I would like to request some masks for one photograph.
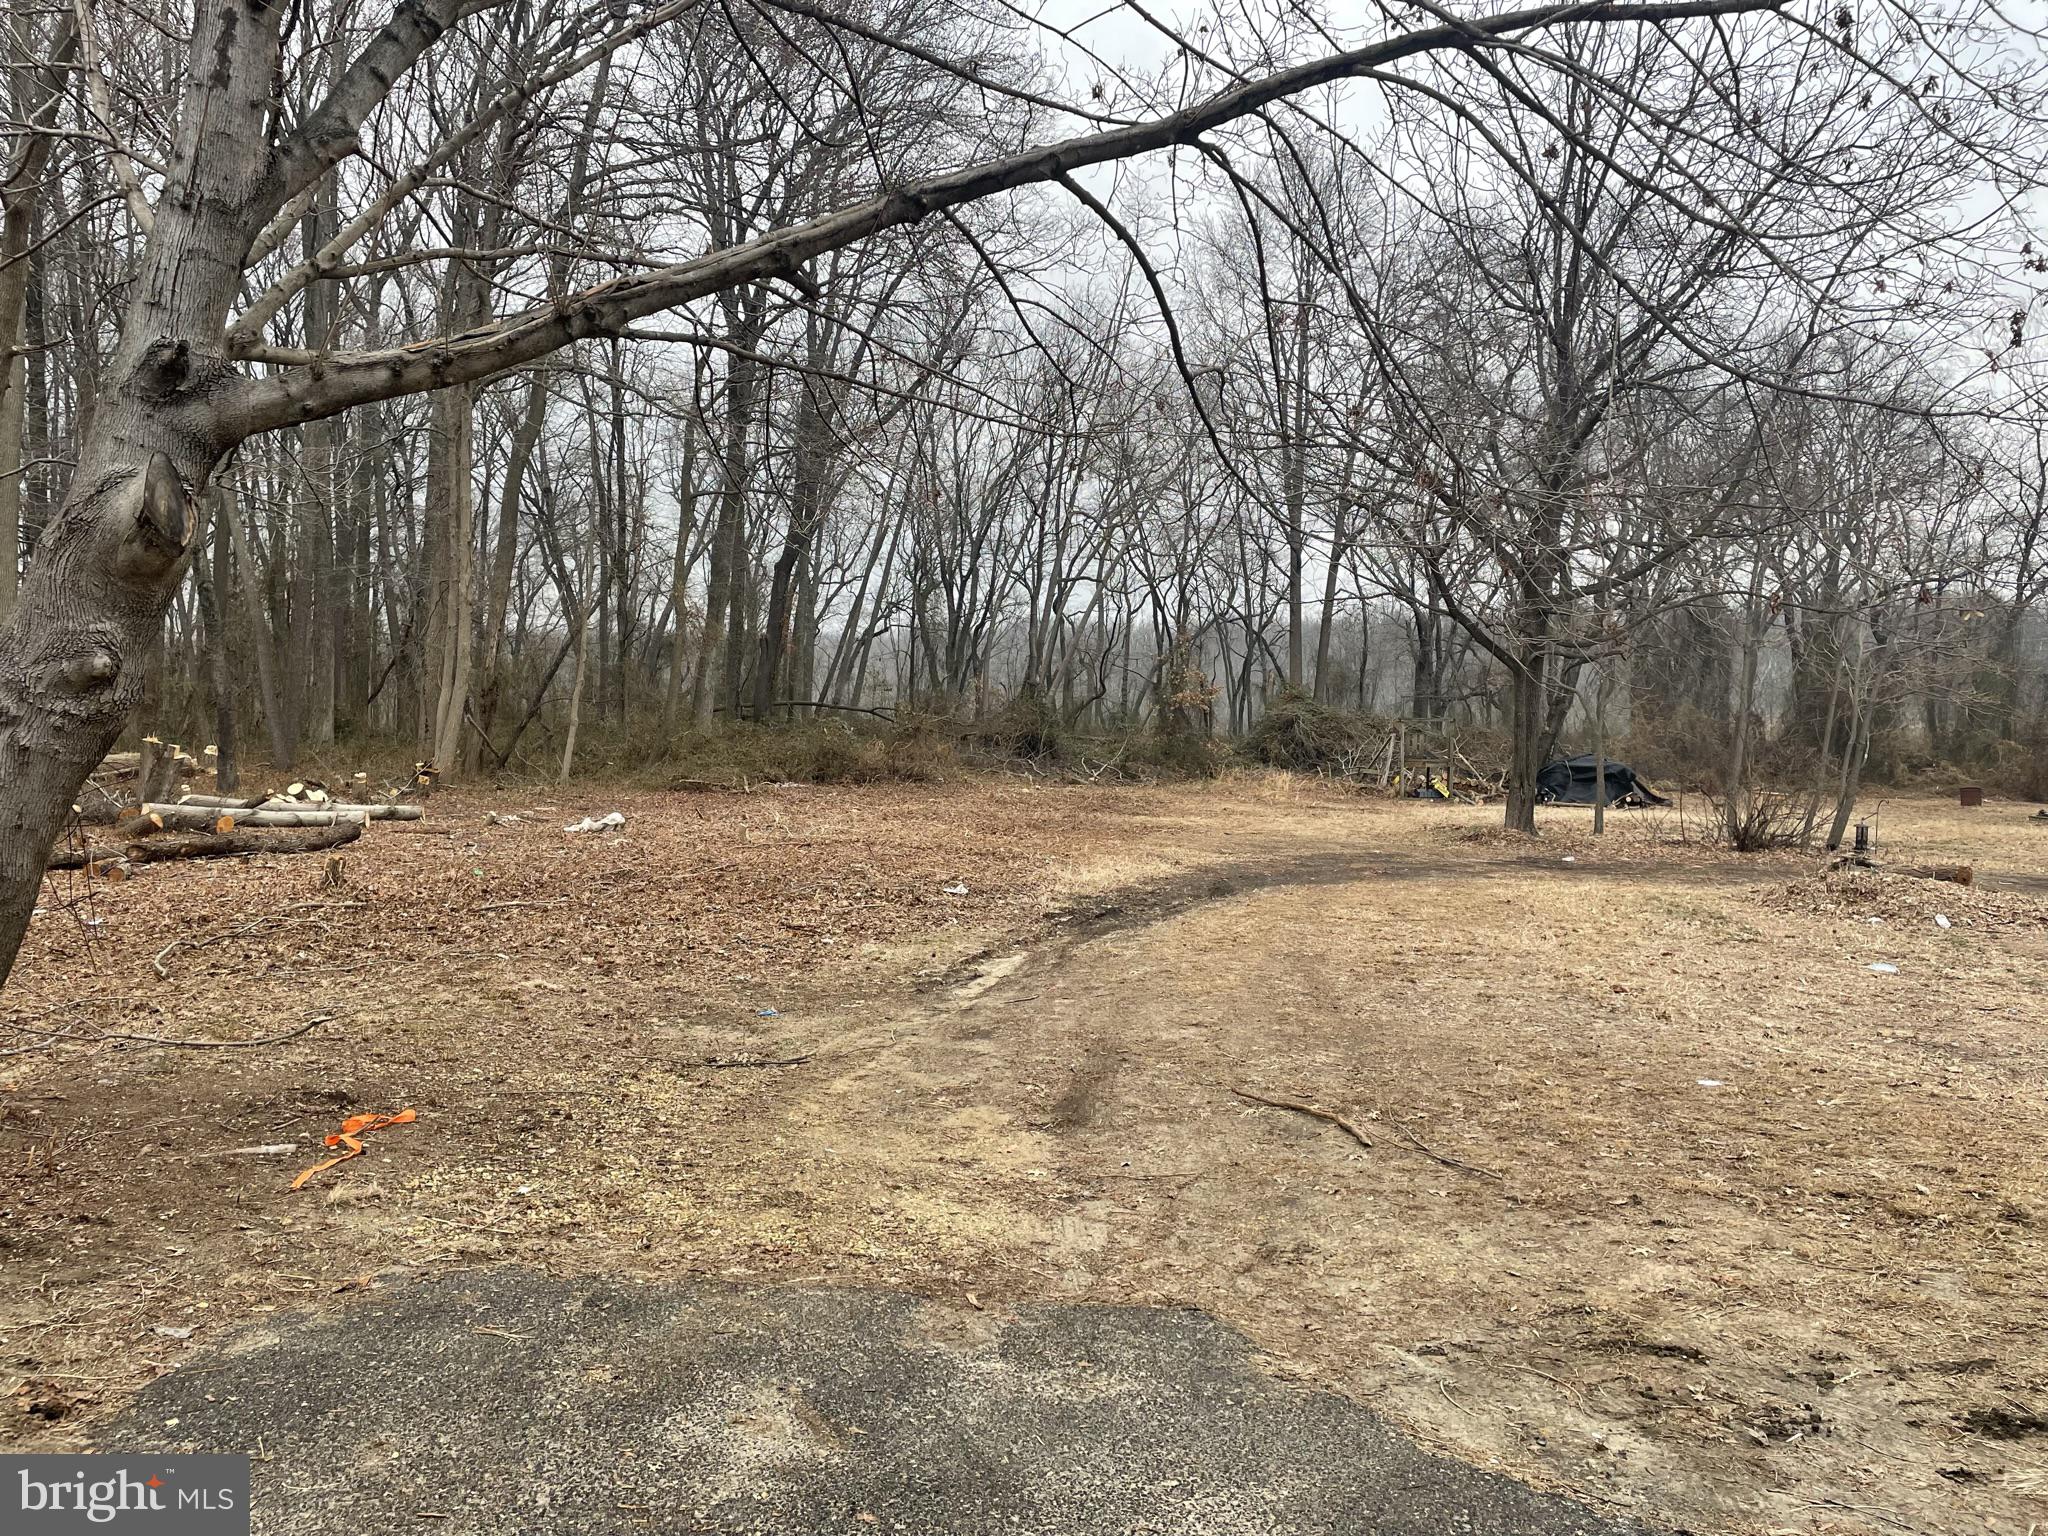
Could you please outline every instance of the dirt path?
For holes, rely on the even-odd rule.
[[[2048,1487],[2047,1440],[1984,1433],[2040,1410],[2048,1363],[2040,1339],[2041,947],[2037,931],[2020,957],[1948,954],[1914,936],[1906,968],[1934,970],[1908,1002],[1795,913],[1763,921],[1753,872],[1656,860],[1582,867],[1447,848],[1331,850],[1315,828],[1246,834],[1220,869],[1082,904],[1075,934],[987,960],[932,1003],[841,1034],[830,1056],[756,1111],[786,1135],[795,1201],[815,1187],[884,1191],[954,1243],[1007,1250],[1008,1284],[1037,1295],[1201,1307],[1248,1330],[1286,1370],[1342,1386],[1461,1453],[1629,1512],[1715,1530],[2032,1530]],[[1236,1098],[1233,1087],[1342,1112],[1375,1143],[1370,1153],[1326,1122]]]
[[[133,1386],[246,1319],[323,1298],[348,1306],[393,1275],[519,1260],[560,1271],[862,1282],[993,1308],[1054,1299],[1196,1305],[1248,1332],[1277,1371],[1349,1393],[1455,1453],[1628,1514],[1707,1532],[2029,1532],[2048,1493],[2048,1352],[2042,1344],[2048,906],[2027,893],[1817,876],[1809,863],[1711,856],[1644,822],[1598,845],[1562,818],[1538,850],[1484,831],[1480,812],[1367,804],[1265,783],[1144,793],[873,792],[721,806],[600,857],[548,827],[371,865],[370,917],[412,935],[414,968],[357,977],[347,1034],[232,1061],[113,1048],[31,1059],[7,1102],[2,1260],[43,1285],[0,1329],[31,1400],[85,1399],[28,1438],[82,1435]],[[276,1171],[205,1159],[207,1147],[304,1134],[344,1111],[407,1101],[423,1116],[314,1198],[285,1195]],[[1886,812],[1900,857],[1978,859],[1993,882],[2039,875],[2042,850],[2002,824],[1898,807]],[[289,998],[294,967],[345,963],[316,940],[271,979],[224,943],[179,959],[180,976]],[[165,931],[137,910],[107,969],[146,968]],[[1312,1103],[1353,1120],[1372,1149],[1318,1119],[1236,1098],[1233,1087]],[[445,866],[486,888],[390,899]],[[479,909],[504,900],[532,919],[516,948]]]

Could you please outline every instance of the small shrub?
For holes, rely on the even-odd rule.
[[[1726,799],[1709,798],[1713,820],[1709,830],[1716,841],[1725,841],[1734,852],[1766,852],[1807,846],[1818,827],[1818,804],[1812,792],[1752,791],[1743,802],[1731,827]]]

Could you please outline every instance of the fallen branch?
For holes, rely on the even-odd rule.
[[[1230,1091],[1237,1096],[1255,1103],[1294,1111],[1337,1126],[1363,1147],[1371,1148],[1374,1144],[1351,1120],[1339,1114],[1299,1100],[1272,1097],[1233,1087]],[[1505,1180],[1500,1173],[1441,1154],[1424,1143],[1404,1125],[1388,1117],[1387,1122],[1409,1147],[1440,1165],[1498,1181]]]
[[[1352,1122],[1344,1116],[1298,1100],[1270,1097],[1247,1090],[1233,1087],[1230,1091],[1239,1097],[1258,1104],[1294,1111],[1337,1126],[1364,1148],[1371,1149],[1374,1143]]]

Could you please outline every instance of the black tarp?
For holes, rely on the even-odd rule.
[[[1596,801],[1596,782],[1598,759],[1592,755],[1583,755],[1550,763],[1540,771],[1537,781],[1538,799],[1546,803],[1593,805]],[[1605,766],[1607,803],[1614,806],[1633,807],[1670,803],[1642,782],[1628,766],[1610,759]]]

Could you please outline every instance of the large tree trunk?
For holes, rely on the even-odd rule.
[[[1356,453],[1354,448],[1347,450],[1346,466],[1341,477],[1333,515],[1332,537],[1326,564],[1315,655],[1314,696],[1319,702],[1335,703],[1334,678],[1330,676],[1332,644],[1340,579],[1348,547],[1347,512]],[[1360,603],[1361,627],[1365,624],[1366,607]],[[1363,675],[1365,646],[1362,640],[1360,670]]]
[[[1520,653],[1510,681],[1510,714],[1511,748],[1506,788],[1505,829],[1534,836],[1537,781],[1542,765],[1542,737],[1547,701],[1544,674],[1545,652],[1533,649]]]
[[[436,395],[435,433],[430,454],[427,519],[430,531],[429,578],[423,747],[427,759],[446,771],[455,768],[468,693],[472,659],[473,457],[473,398],[469,387],[456,387]]]
[[[1433,600],[1427,604],[1415,606],[1412,611],[1414,646],[1410,704],[1410,712],[1414,718],[1426,722],[1436,720],[1443,711],[1442,693],[1443,645],[1441,613]]]
[[[695,480],[697,433],[695,420],[686,418],[681,425],[683,441],[678,487],[678,527],[671,571],[671,603],[674,627],[671,640],[662,719],[664,738],[673,736],[682,699],[682,680],[687,667],[687,637],[688,585],[692,543],[696,529],[696,503]]]
[[[720,462],[717,527],[712,544],[698,666],[691,688],[690,717],[694,731],[709,731],[713,722],[723,665],[727,624],[739,567],[744,557],[745,483],[748,471],[748,444],[758,368],[749,355],[760,340],[762,299],[752,291],[742,296],[740,315],[733,328],[736,350],[729,365],[724,442]]]
[[[485,740],[495,723],[502,690],[505,643],[512,582],[517,558],[520,508],[526,474],[547,416],[546,370],[536,368],[529,377],[526,403],[513,439],[497,513],[481,653],[481,669],[476,691],[479,729],[463,759],[472,768],[481,768]]]
[[[196,8],[190,56],[205,78],[181,117],[151,237],[132,285],[119,344],[105,369],[91,425],[81,436],[68,496],[44,534],[0,643],[0,975],[11,967],[33,911],[44,865],[80,785],[119,735],[144,686],[143,666],[182,572],[197,520],[190,503],[236,435],[223,427],[219,405],[237,382],[220,349],[228,313],[241,284],[241,258],[252,242],[272,161],[265,152],[281,6],[202,4]]]
[[[825,508],[830,445],[825,421],[814,392],[825,386],[812,378],[803,382],[796,414],[792,502],[784,542],[772,571],[768,604],[754,680],[752,712],[757,722],[769,718],[779,681],[788,673],[791,652],[790,629],[795,590]]]
[[[1310,306],[1305,298],[1294,306],[1294,322],[1291,401],[1285,387],[1287,368],[1279,367],[1282,387],[1279,396],[1283,497],[1286,519],[1287,569],[1287,641],[1286,680],[1289,687],[1299,691],[1305,684],[1306,643],[1304,606],[1308,397],[1308,369],[1310,357]]]

